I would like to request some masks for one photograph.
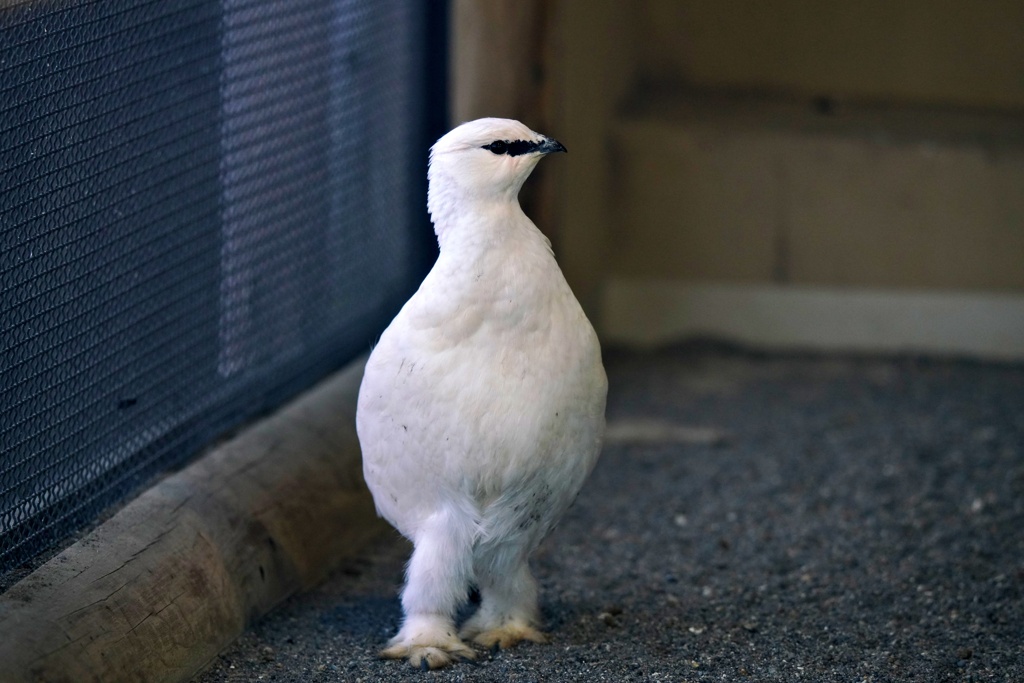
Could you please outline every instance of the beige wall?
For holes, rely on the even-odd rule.
[[[1024,108],[1024,3],[1014,0],[769,0],[634,0],[635,31],[644,39],[636,41],[638,72],[644,79],[700,87],[750,89],[807,96],[828,95],[859,99],[976,107]]]
[[[838,287],[919,288],[1024,291],[1024,148],[999,126],[1003,117],[919,114],[930,130],[897,137],[891,113],[882,111],[869,122],[855,113],[832,115],[827,126],[816,125],[816,114],[799,105],[756,105],[760,116],[773,122],[751,125],[747,111],[721,102],[685,102],[685,106],[660,108],[653,113],[616,122],[613,134],[620,190],[610,204],[609,242],[615,245],[604,271],[611,276]],[[993,133],[998,139],[982,144],[962,137],[962,123]]]
[[[486,63],[515,64],[522,45],[538,46],[542,64],[521,67],[515,92],[534,105],[507,108],[566,143],[570,156],[546,169],[544,200],[538,208],[569,280],[601,330],[618,323],[601,319],[624,306],[621,296],[610,305],[608,291],[629,291],[642,302],[645,282],[657,283],[660,293],[705,285],[782,288],[781,302],[792,287],[883,292],[968,292],[977,295],[1024,296],[1024,3],[1013,1],[866,0],[854,3],[836,0],[530,0],[527,35],[510,40],[508,20],[471,30],[465,18],[510,1],[456,0],[456,52],[469,67],[457,70],[455,102],[488,79]],[[483,57],[470,59],[466,44],[475,41]]]
[[[639,0],[629,3],[562,0],[558,14],[559,128],[581,136],[601,159],[569,165],[558,198],[570,272],[583,284],[619,276],[687,280],[859,287],[1024,290],[1024,3],[994,0],[984,3],[784,0],[769,3],[732,0]],[[596,253],[588,242],[604,245]]]

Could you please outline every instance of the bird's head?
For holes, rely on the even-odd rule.
[[[560,143],[534,131],[516,120],[495,118],[482,118],[462,124],[439,139],[432,148],[430,158],[428,208],[436,224],[447,211],[451,203],[466,201],[515,201],[521,187],[542,156],[554,152],[565,152],[566,148]]]

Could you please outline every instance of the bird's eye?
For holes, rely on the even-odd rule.
[[[508,149],[508,145],[506,141],[498,140],[484,146],[484,149],[487,149],[493,153],[497,155],[501,155],[506,154]]]

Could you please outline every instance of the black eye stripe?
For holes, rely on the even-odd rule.
[[[510,156],[516,156],[526,154],[535,150],[540,144],[533,141],[517,140],[513,141],[503,140],[497,140],[482,147],[488,150],[495,154],[499,155],[506,154]]]

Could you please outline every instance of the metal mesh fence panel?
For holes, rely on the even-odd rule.
[[[424,168],[431,131],[426,112],[436,97],[424,65],[438,62],[430,38],[440,5],[398,0],[219,0],[0,3],[0,570],[7,570],[53,544],[159,470],[179,465],[216,437],[276,405],[366,348],[422,275],[426,261]]]

